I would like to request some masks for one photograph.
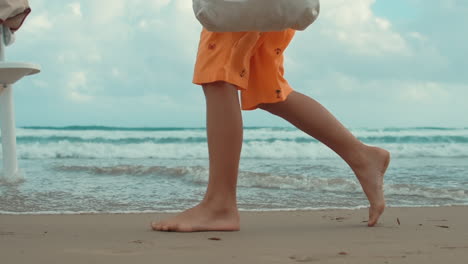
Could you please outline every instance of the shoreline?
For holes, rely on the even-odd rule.
[[[241,232],[216,232],[172,233],[152,231],[149,225],[151,221],[162,219],[174,215],[173,213],[100,214],[50,215],[0,215],[0,255],[5,263],[62,262],[71,263],[144,263],[152,261],[159,263],[277,263],[294,263],[298,262],[319,263],[464,263],[468,257],[468,206],[451,206],[447,207],[387,208],[376,227],[370,228],[366,227],[367,209],[264,212],[249,212],[241,211]],[[221,240],[209,240],[213,238]]]
[[[144,214],[174,214],[179,213],[185,211],[183,210],[178,210],[156,211],[151,210],[145,211],[113,211],[107,212],[91,211],[75,212],[71,211],[61,212],[53,212],[49,211],[37,212],[4,212],[0,211],[0,217],[3,216],[50,216],[71,215],[69,216],[78,215],[121,215]],[[317,208],[283,209],[285,208],[277,209],[267,209],[263,210],[255,209],[239,209],[239,213],[270,213],[281,212],[285,213],[296,212],[301,212],[308,213],[306,212],[327,211],[354,211],[367,209],[369,207],[363,206],[359,206],[354,208],[337,207],[325,208]],[[404,209],[439,208],[466,207],[468,210],[468,204],[464,204],[460,205],[458,204],[456,205],[434,205],[412,206],[386,206],[386,210],[391,209]]]

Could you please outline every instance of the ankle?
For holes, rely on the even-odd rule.
[[[348,164],[354,171],[358,171],[367,167],[368,163],[368,155],[369,149],[370,147],[366,145],[361,143],[361,144],[354,148],[354,150],[347,160],[346,160]]]
[[[205,196],[205,197],[200,203],[201,206],[208,209],[213,212],[222,214],[234,211],[237,211],[237,202],[235,198],[231,198],[231,199],[223,197],[217,197]]]

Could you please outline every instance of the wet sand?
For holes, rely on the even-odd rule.
[[[422,208],[388,208],[376,227],[370,228],[366,227],[367,209],[357,210],[333,210],[278,212],[241,212],[241,232],[229,232],[168,233],[151,231],[149,224],[151,221],[165,218],[172,214],[102,214],[80,215],[0,215],[0,258],[2,263],[179,263],[312,263],[467,263],[468,255],[468,207],[454,207]]]

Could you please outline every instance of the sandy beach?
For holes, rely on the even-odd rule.
[[[171,214],[110,214],[70,215],[0,215],[0,250],[1,262],[6,264],[15,263],[193,263],[291,263],[300,262],[323,263],[465,263],[468,258],[468,207],[439,207],[437,208],[388,208],[376,228],[368,228],[365,223],[367,210],[333,210],[278,212],[241,212],[242,227],[240,232],[167,233],[151,231],[149,227],[150,221],[165,218]]]

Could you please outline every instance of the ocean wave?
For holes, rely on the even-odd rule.
[[[158,158],[177,159],[208,158],[206,131],[202,128],[129,128],[107,127],[73,127],[62,128],[46,127],[20,128],[17,132],[19,158],[26,159],[82,158],[87,159],[112,158],[122,159],[129,158]],[[425,127],[417,128],[356,129],[351,130],[359,139],[368,144],[381,146],[386,148],[391,152],[393,157],[413,158],[426,157],[440,157],[463,158],[468,157],[468,129]],[[244,134],[244,140],[242,158],[286,159],[335,158],[336,154],[325,147],[320,143],[297,129],[290,128],[247,128]]]
[[[106,126],[65,126],[61,127],[51,126],[24,126],[20,129],[33,130],[56,130],[79,131],[88,131],[92,130],[97,131],[169,131],[192,130],[204,130],[204,127],[139,127],[128,127]],[[468,128],[442,127],[434,127],[429,126],[425,127],[398,127],[376,128],[355,128],[355,130],[370,131],[394,131],[398,132],[402,131],[421,130],[451,131],[458,130],[468,130]],[[269,129],[278,131],[289,130],[295,130],[295,128],[289,127],[246,127],[244,128],[250,130]]]
[[[434,187],[427,187],[414,184],[390,184],[385,186],[385,195],[410,196],[421,197],[431,199],[448,199],[456,201],[463,201],[468,202],[468,191],[460,188]]]
[[[18,155],[20,159],[101,159],[128,159],[208,159],[208,151],[206,143],[193,144],[191,143],[168,143],[164,144],[154,143],[128,144],[94,143],[73,143],[64,141],[45,144],[35,143],[18,145]],[[338,157],[334,152],[321,143],[313,142],[306,143],[302,142],[277,141],[273,142],[263,141],[251,141],[243,144],[242,155],[242,159],[333,159]],[[385,148],[391,152],[394,158],[416,158],[431,157],[454,158],[468,158],[468,148],[466,144],[449,144],[445,143],[433,144],[409,144],[387,143],[378,145]]]
[[[53,168],[55,171],[66,172],[73,172],[86,173],[94,175],[108,175],[112,176],[127,175],[137,176],[160,175],[173,176],[180,177],[200,172],[205,174],[207,171],[205,168],[197,166],[187,167],[178,167],[154,166],[126,165],[111,166],[107,167],[91,166],[81,166],[77,165],[73,166],[60,165]]]
[[[453,128],[447,127],[433,127],[429,126],[427,127],[391,127],[379,129],[369,128],[364,128],[361,130],[374,131],[383,131],[385,132],[390,131],[394,132],[411,131],[417,130],[418,131],[425,131],[429,130],[438,131],[452,131],[467,130],[467,128],[457,128],[451,127]]]
[[[39,128],[35,129],[17,128],[17,137],[73,137],[87,139],[101,138],[107,139],[144,138],[157,138],[172,137],[177,138],[200,137],[206,137],[206,132],[205,128],[123,128],[103,127],[106,129],[93,129],[93,127],[87,127],[74,129],[48,128]],[[462,129],[440,128],[436,129],[422,128],[388,128],[386,129],[350,129],[351,132],[358,137],[366,138],[371,137],[379,138],[386,137],[391,137],[395,138],[402,137],[428,138],[435,137],[468,137],[468,129]],[[256,128],[250,127],[246,127],[244,135],[245,139],[259,139],[276,138],[283,139],[308,138],[308,136],[298,129],[290,127],[279,127],[275,128],[261,127]]]
[[[263,173],[247,171],[240,171],[238,178],[238,186],[241,187],[271,189],[282,189],[321,192],[332,192],[361,193],[361,187],[357,179],[350,177],[349,178],[337,177],[326,178],[318,176],[314,177],[297,174],[289,174],[283,175],[271,173]],[[54,170],[65,172],[76,172],[87,173],[95,175],[108,175],[115,176],[120,175],[143,176],[162,176],[177,177],[190,183],[203,185],[207,184],[209,171],[208,168],[199,166],[176,167],[152,166],[118,165],[120,166],[101,167],[97,166],[56,166]],[[385,193],[389,196],[402,196],[433,199],[447,199],[460,202],[468,202],[468,190],[462,188],[448,187],[431,187],[414,184],[401,184],[389,183],[385,185]]]
[[[104,126],[66,126],[62,127],[46,126],[25,126],[20,129],[31,130],[43,130],[66,131],[174,131],[197,130],[202,130],[205,128],[195,128],[173,127],[126,127]]]
[[[123,144],[134,144],[151,143],[158,144],[181,143],[203,143],[207,142],[206,137],[139,137],[110,138],[97,137],[93,138],[86,138],[75,136],[21,136],[17,138],[18,144],[34,144],[32,143],[47,144],[57,142],[81,143],[114,144],[122,145]]]
[[[194,144],[207,142],[207,138],[203,136],[169,137],[131,137],[111,138],[97,137],[61,136],[19,136],[17,139],[18,144],[32,144],[34,143],[45,144],[57,142],[86,143],[125,144],[132,144],[153,143],[157,144],[184,143],[189,143]],[[468,136],[440,136],[390,136],[386,135],[384,136],[359,136],[358,139],[368,144],[389,143],[412,144],[445,143],[468,143]],[[258,142],[265,142],[269,143],[284,142],[309,143],[315,143],[319,141],[311,137],[266,137],[264,138],[248,138],[244,140],[244,143]]]
[[[17,129],[17,140],[19,145],[28,145],[39,144],[46,145],[56,143],[99,144],[129,145],[136,144],[207,144],[206,132],[204,128],[129,128],[107,127],[73,127],[60,128],[50,127],[22,128]],[[360,140],[368,144],[468,144],[468,129],[440,128],[427,128],[397,128],[375,129],[351,129],[352,133]],[[246,128],[244,135],[244,144],[267,143],[273,144],[282,143],[318,143],[315,139],[294,128]]]

